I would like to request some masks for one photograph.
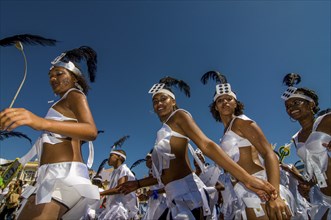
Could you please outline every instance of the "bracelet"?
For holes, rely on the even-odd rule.
[[[138,186],[138,188],[142,188],[141,187],[139,180],[137,180]]]
[[[152,193],[153,198],[154,200],[158,198],[158,191],[157,190],[153,190]]]

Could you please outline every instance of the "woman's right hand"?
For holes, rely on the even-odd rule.
[[[278,196],[278,193],[274,186],[269,183],[268,181],[257,178],[253,176],[251,176],[245,180],[248,180],[244,182],[244,184],[247,188],[251,190],[257,194],[261,200],[265,201],[269,201],[271,199],[275,200]]]
[[[44,119],[39,117],[27,110],[23,108],[8,108],[0,112],[0,129],[2,130],[11,131],[20,126],[26,125],[36,130],[42,130],[43,121]]]

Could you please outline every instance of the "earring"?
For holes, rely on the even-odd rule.
[[[311,108],[311,112],[314,116],[315,114],[315,113],[313,109],[314,108]]]
[[[81,91],[83,91],[83,88],[76,82],[75,81],[75,86]]]

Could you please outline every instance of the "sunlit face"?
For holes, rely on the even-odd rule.
[[[313,114],[311,110],[312,108],[313,103],[311,103],[308,101],[304,99],[295,97],[296,98],[291,98],[285,101],[285,105],[286,111],[290,117],[296,120],[297,120],[310,114]]]
[[[171,114],[173,111],[174,107],[176,104],[175,100],[173,99],[168,95],[163,93],[155,94],[152,100],[154,111],[160,118],[164,117]]]
[[[114,153],[110,154],[110,155],[108,159],[108,165],[110,166],[114,166],[117,162],[119,155],[113,154]]]
[[[62,95],[68,90],[71,88],[75,87],[75,82],[76,80],[72,73],[66,69],[62,67],[55,67],[51,69],[49,73],[49,80],[54,93],[57,94]]]
[[[232,114],[234,113],[236,106],[237,108],[237,103],[235,98],[229,95],[223,95],[219,97],[218,97],[215,102],[215,110],[219,112],[221,115],[225,115]]]

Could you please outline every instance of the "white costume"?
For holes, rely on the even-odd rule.
[[[33,187],[31,186],[24,194],[24,198],[27,199],[31,194],[36,193],[36,204],[48,203],[53,199],[59,202],[69,208],[69,211],[62,216],[62,219],[83,219],[86,213],[86,210],[94,205],[96,201],[100,199],[98,187],[93,185],[92,184],[89,178],[88,169],[86,165],[80,162],[59,162],[61,163],[44,164],[38,168],[37,184]],[[36,142],[29,152],[25,156],[20,159],[21,164],[25,165],[30,160],[37,154],[40,162],[43,147],[43,143],[53,144],[54,145],[63,141],[58,138],[67,138],[64,136],[50,132],[44,131],[41,136]],[[45,118],[60,121],[78,121],[75,119],[66,117],[52,107],[58,103],[58,102],[66,98],[70,91],[76,91],[84,94],[79,90],[72,88],[65,93],[49,110]],[[88,161],[88,167],[92,166],[93,160],[93,145],[91,141],[89,144],[90,153]],[[19,212],[23,209],[23,205],[19,211]],[[26,200],[21,203],[25,204]]]
[[[231,175],[226,175],[230,180],[226,180],[225,183],[227,192],[224,193],[230,195],[230,199],[224,198],[224,202],[229,204],[224,204],[226,215],[231,216],[235,216],[236,219],[242,217],[244,220],[247,219],[245,208],[253,208],[254,212],[257,217],[264,216],[265,214],[261,205],[263,203],[257,195],[253,192],[246,188],[243,184],[239,182],[235,184],[233,188],[235,195],[233,194],[232,189],[229,185],[231,183]],[[240,147],[247,147],[252,145],[248,140],[240,136],[231,130],[232,125],[236,118],[244,120],[248,120],[253,121],[245,115],[241,115],[233,118],[229,125],[224,135],[220,141],[220,145],[225,152],[236,162],[238,162],[240,157]],[[293,210],[296,210],[295,204],[293,196],[289,190],[281,185],[279,185],[281,198],[285,200],[286,203],[294,215]],[[267,180],[265,169],[251,175],[262,179]],[[228,213],[231,209],[232,213]]]
[[[173,219],[185,217],[189,219],[193,219],[195,218],[191,210],[202,208],[204,216],[211,216],[211,207],[215,202],[208,196],[216,191],[214,187],[206,187],[204,183],[193,173],[181,179],[170,182],[165,187],[167,203],[170,210],[168,215],[168,219],[170,218],[170,214]],[[162,128],[157,133],[157,139],[152,154],[153,167],[152,165],[153,176],[157,179],[160,186],[164,186],[161,180],[162,169],[169,169],[170,161],[171,159],[175,159],[175,155],[171,151],[170,140],[172,136],[183,138],[189,140],[188,138],[172,130],[166,123],[177,111],[183,111],[190,115],[188,112],[182,109],[176,109],[163,124]],[[193,156],[195,156],[197,160],[199,160],[195,154],[192,146],[188,144],[189,149]]]
[[[102,219],[106,220],[113,219],[137,219],[138,207],[138,200],[134,191],[126,195],[122,194],[108,195],[106,202],[106,207],[101,213],[98,217],[98,219]],[[132,181],[135,180],[135,177],[131,171],[125,164],[121,164],[118,168],[114,169],[112,173],[110,174],[110,178],[109,189],[115,188],[118,184],[118,180],[124,177],[128,177],[128,181]]]
[[[330,115],[331,113],[326,114],[321,116],[316,119],[313,126],[312,132],[304,143],[298,141],[298,135],[300,131],[293,136],[293,140],[296,147],[298,156],[301,158],[305,165],[305,169],[304,176],[306,179],[308,181],[315,177],[317,181],[317,187],[314,187],[313,192],[314,192],[311,196],[311,203],[317,206],[311,210],[311,215],[312,219],[319,219],[329,210],[327,219],[331,219],[331,197],[324,194],[319,189],[327,187],[326,177],[325,172],[327,171],[328,163],[330,156],[326,148],[321,144],[325,143],[329,143],[331,140],[331,136],[325,133],[316,130],[319,124],[326,115]]]
[[[142,219],[145,220],[159,219],[163,213],[167,211],[167,208],[166,197],[165,193],[159,193],[161,194],[157,194],[157,198],[154,198],[153,195],[149,197],[147,204],[147,208],[145,214]],[[160,188],[156,185],[154,185],[150,187],[150,191],[157,190]]]

